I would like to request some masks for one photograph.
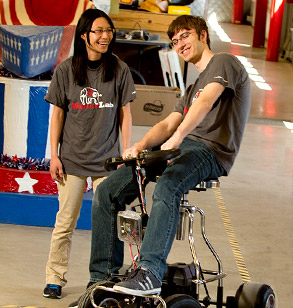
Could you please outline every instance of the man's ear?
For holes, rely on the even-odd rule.
[[[200,37],[201,41],[206,43],[207,41],[207,33],[204,29],[203,31],[202,29]]]

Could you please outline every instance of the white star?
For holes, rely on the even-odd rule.
[[[50,42],[50,37],[47,37],[46,42],[46,46],[48,46]]]
[[[30,50],[34,50],[34,46],[35,42],[32,40],[30,43]]]
[[[39,58],[40,60],[39,54],[37,54],[36,59],[36,63],[34,64],[38,65],[39,63]]]
[[[29,174],[30,173],[26,172],[23,178],[15,178],[16,182],[20,185],[19,186],[18,192],[29,191],[30,193],[34,193],[33,190],[33,185],[35,185],[38,181],[39,180],[32,179]]]
[[[43,48],[45,41],[44,37],[42,37],[41,42],[41,46],[39,47]]]
[[[31,66],[34,66],[35,64],[35,59],[34,54],[31,58]]]

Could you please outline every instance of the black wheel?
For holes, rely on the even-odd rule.
[[[246,282],[239,287],[236,293],[235,300],[236,298],[237,306],[239,308],[276,308],[276,302],[275,295],[271,287],[265,284],[254,282]]]
[[[196,300],[191,296],[184,294],[174,294],[174,295],[167,297],[165,300],[167,308],[200,308],[202,307],[198,301]],[[161,303],[158,307],[159,308],[161,308],[162,307]]]
[[[118,303],[120,299],[121,301],[122,295],[117,293],[108,291],[100,290],[95,290],[94,295],[94,303],[98,306],[107,308],[111,307],[112,308],[118,308]],[[101,285],[107,287],[112,288],[115,283],[114,282],[106,281],[102,281],[104,282],[99,282],[94,284],[90,286],[80,298],[78,302],[78,308],[92,308],[94,307],[91,302],[91,293],[94,289],[96,286]]]

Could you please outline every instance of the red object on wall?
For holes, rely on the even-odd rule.
[[[28,25],[51,26],[66,26],[70,24],[76,25],[77,21],[84,10],[94,6],[90,0],[49,0],[0,0],[0,24],[5,25]]]
[[[63,34],[62,39],[58,53],[57,61],[56,62],[55,67],[65,59],[67,58],[70,52],[71,46],[75,31],[76,26],[74,25],[69,25],[64,27],[64,31]]]
[[[78,4],[78,0],[64,1],[53,0],[49,1],[43,0],[25,0],[25,4],[26,10],[32,22],[38,25],[55,25],[64,26],[69,24],[73,21],[76,10]],[[10,0],[11,2],[16,0]]]
[[[257,0],[256,3],[255,23],[254,26],[253,47],[264,47],[265,43],[265,30],[266,24],[267,8],[267,4],[268,0]]]
[[[280,46],[281,32],[282,28],[283,14],[284,10],[285,0],[272,0],[271,7],[271,12],[270,27],[267,47],[267,51],[266,60],[268,61],[272,61],[276,62],[278,61]]]
[[[0,169],[0,191],[5,192],[16,192],[36,194],[58,194],[58,191],[56,182],[52,180],[51,176],[49,171],[40,171],[24,170],[20,170],[9,168]]]
[[[242,24],[243,18],[243,8],[244,0],[234,0],[233,6],[232,17],[232,23],[235,24]]]
[[[28,170],[24,169],[22,170],[11,168],[0,168],[0,192],[7,192],[37,194],[53,195],[58,194],[57,182],[51,179],[51,175],[49,171],[37,170]],[[92,184],[87,183],[86,181],[85,192],[92,189]]]

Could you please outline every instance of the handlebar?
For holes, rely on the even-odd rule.
[[[104,166],[107,171],[109,171],[116,170],[118,165],[123,164],[127,166],[133,166],[138,164],[146,166],[150,166],[154,164],[172,159],[181,154],[181,150],[177,148],[175,149],[164,150],[152,151],[144,151],[138,154],[138,156],[124,159],[121,157],[114,157],[108,158],[105,162]]]

